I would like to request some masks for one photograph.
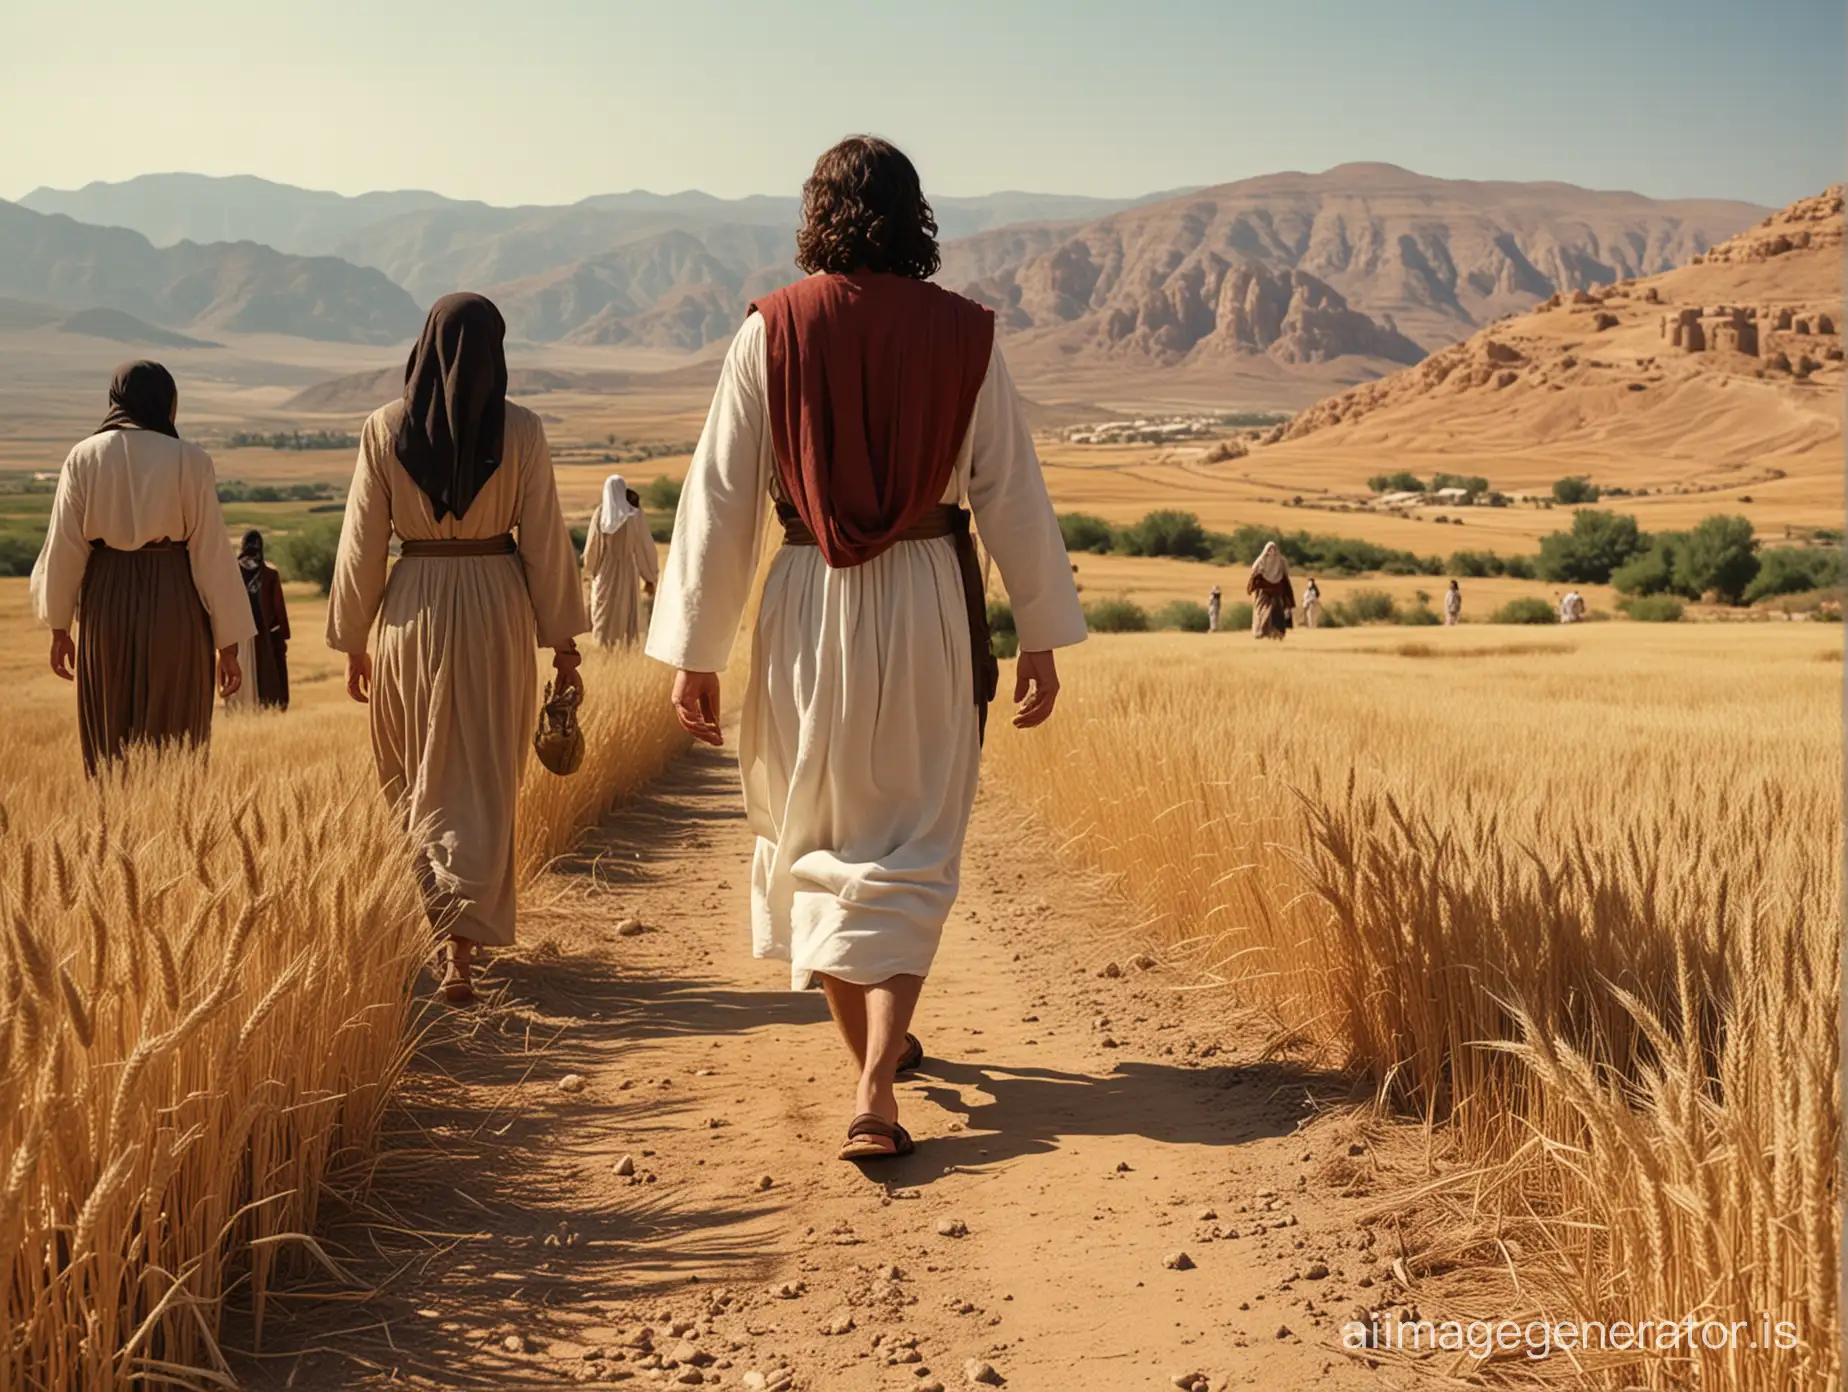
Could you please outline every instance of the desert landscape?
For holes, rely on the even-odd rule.
[[[427,935],[368,764],[366,720],[320,641],[329,561],[365,415],[401,391],[407,347],[433,297],[462,286],[495,298],[509,321],[510,394],[543,418],[568,519],[582,529],[612,471],[639,489],[662,549],[725,351],[752,298],[792,281],[796,198],[629,193],[509,208],[428,193],[327,194],[244,176],[153,175],[0,201],[0,909],[0,1270],[9,1273],[0,1386],[39,1389],[717,1386],[765,1389],[1554,1386],[1763,1390],[1838,1388],[1843,204],[1839,184],[1783,206],[1424,176],[1386,163],[1352,163],[1117,199],[1018,193],[938,200],[944,284],[994,309],[1091,623],[1052,726],[992,730],[959,903],[919,1026],[928,1061],[900,1090],[920,1150],[875,1175],[834,1162],[826,1008],[747,955],[750,847],[731,752],[690,748],[667,707],[668,670],[625,652],[587,666],[590,763],[569,781],[530,769],[520,797],[521,940],[493,957],[482,1007],[448,1012],[431,998]],[[64,453],[96,424],[113,364],[155,356],[178,378],[183,432],[212,451],[228,528],[262,528],[289,581],[296,699],[287,714],[220,714],[210,758],[165,754],[98,783],[82,779],[69,688],[50,673],[26,592]],[[1785,1321],[1790,1341],[1532,1359],[1523,1348],[1385,1348],[1382,1321],[1645,1321]],[[1327,623],[1254,644],[1244,579],[1266,539],[1322,589]],[[1566,590],[1585,596],[1590,623],[1555,623]],[[1436,614],[1453,578],[1465,597],[1459,626]],[[1005,590],[990,576],[990,618],[1010,637]],[[1208,634],[1204,602],[1217,585],[1230,614]]]

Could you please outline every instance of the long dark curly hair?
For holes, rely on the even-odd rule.
[[[940,268],[936,221],[913,164],[905,154],[884,139],[852,135],[821,155],[803,189],[804,224],[797,237],[797,264],[803,271],[842,273],[863,270],[928,279]]]

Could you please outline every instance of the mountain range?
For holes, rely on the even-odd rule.
[[[1261,356],[1286,375],[1308,364],[1352,359],[1351,381],[1378,375],[1552,295],[1670,270],[1765,216],[1766,208],[1714,200],[1667,202],[1558,184],[1445,181],[1374,163],[1114,201],[1019,192],[934,200],[945,244],[941,282],[993,306],[1022,360],[1200,366]],[[454,288],[480,288],[497,300],[518,340],[697,350],[730,337],[751,299],[796,277],[792,254],[799,199],[634,192],[597,196],[569,206],[501,208],[414,190],[347,197],[255,180],[170,174],[68,191],[37,189],[18,205],[0,204],[0,292],[71,308],[109,307],[168,328],[284,332],[362,342],[391,342],[414,334],[419,306]]]
[[[250,241],[157,247],[136,231],[81,223],[62,215],[46,216],[0,200],[0,294],[71,310],[110,309],[165,328],[284,334],[314,339],[384,344],[416,334],[423,316],[412,296],[382,273],[332,257],[299,257]]]
[[[1346,476],[1363,478],[1365,462],[1391,456],[1424,468],[1466,460],[1472,469],[1505,468],[1504,479],[1537,472],[1547,479],[1586,470],[1589,461],[1622,460],[1627,477],[1650,482],[1657,493],[1704,493],[1749,507],[1759,528],[1814,519],[1817,497],[1840,497],[1844,190],[1839,185],[1794,203],[1665,274],[1552,295],[1524,314],[1508,317],[1396,374],[1329,396],[1278,429],[1261,467],[1268,473],[1310,478],[1330,460],[1352,461]]]
[[[1047,340],[1061,352],[1086,351],[1172,361],[1192,355],[1259,350],[1296,362],[1346,350],[1407,362],[1549,296],[1671,270],[1767,214],[1757,205],[1713,200],[1663,201],[1560,184],[1442,180],[1383,164],[1346,164],[1319,174],[1285,173],[1207,188],[1074,226],[1045,224],[996,229],[947,246],[942,281],[996,308],[1012,331]]]

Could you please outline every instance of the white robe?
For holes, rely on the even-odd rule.
[[[977,779],[980,750],[966,612],[953,540],[901,541],[863,566],[831,571],[815,547],[782,547],[771,564],[756,627],[741,732],[740,760],[748,818],[757,838],[752,877],[754,954],[791,963],[792,987],[804,989],[818,971],[863,986],[900,974],[927,975],[958,886],[960,857]],[[726,668],[752,584],[775,468],[766,410],[764,329],[760,316],[750,317],[731,347],[683,492],[646,648],[651,657],[686,670],[716,672]],[[1021,650],[1043,650],[1078,643],[1086,634],[1070,566],[1015,389],[996,348],[943,502],[966,501],[1011,602]],[[1005,719],[1006,682],[992,717]]]
[[[591,515],[584,554],[584,569],[590,581],[590,613],[593,639],[602,646],[633,646],[641,637],[641,586],[658,582],[658,557],[646,514],[638,509],[612,533],[605,533],[599,524],[603,509],[601,501]]]

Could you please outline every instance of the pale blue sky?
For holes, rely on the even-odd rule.
[[[4,0],[0,40],[0,197],[166,170],[251,174],[344,192],[415,186],[495,202],[564,202],[607,190],[700,188],[722,195],[795,192],[818,150],[847,131],[876,130],[910,149],[933,191],[967,195],[1005,189],[1115,195],[1376,159],[1447,177],[1561,180],[1663,196],[1726,196],[1780,204],[1841,177],[1844,137],[1844,7],[1840,0],[1231,0],[918,0],[914,3],[490,0]]]

